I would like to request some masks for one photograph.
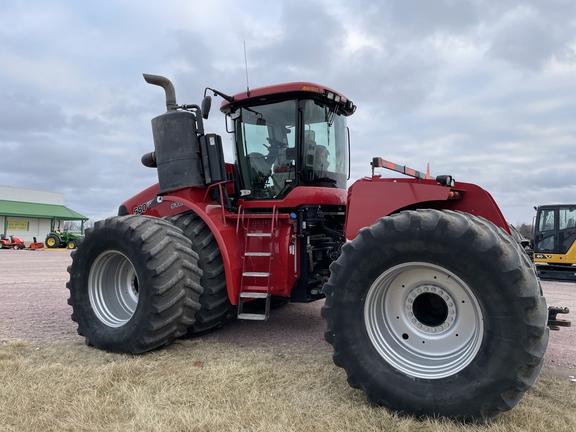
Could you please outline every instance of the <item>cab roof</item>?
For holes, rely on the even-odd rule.
[[[355,111],[356,107],[349,99],[340,93],[328,87],[314,83],[308,82],[291,82],[252,89],[237,94],[232,97],[233,101],[223,100],[220,106],[220,111],[226,114],[234,111],[239,107],[263,104],[270,102],[292,98],[292,97],[316,99],[332,105],[338,105],[341,113],[347,116],[352,114]]]

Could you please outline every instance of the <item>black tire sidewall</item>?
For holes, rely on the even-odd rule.
[[[191,240],[192,244],[191,248],[198,254],[198,266],[203,272],[200,282],[205,292],[200,296],[201,309],[196,313],[196,320],[188,329],[188,334],[198,336],[206,333],[225,324],[233,319],[235,308],[230,302],[226,284],[225,268],[221,252],[216,239],[208,226],[196,212],[188,211],[166,219],[182,230],[185,236]],[[218,306],[213,307],[214,303]]]
[[[81,246],[75,250],[74,261],[76,271],[71,281],[71,299],[74,305],[79,328],[88,340],[97,348],[112,351],[133,351],[136,341],[140,339],[148,324],[147,315],[153,311],[149,299],[153,294],[150,282],[155,273],[143,264],[141,244],[130,237],[130,231],[122,231],[106,226],[98,230],[98,237],[86,235]],[[100,320],[94,312],[88,291],[90,272],[95,261],[105,251],[113,251],[123,254],[131,263],[135,270],[139,283],[139,300],[133,315],[128,322],[119,327],[109,327]]]
[[[49,248],[58,248],[60,245],[60,241],[58,237],[54,235],[49,235],[46,240],[46,246]],[[54,241],[54,245],[52,246],[49,245],[49,239],[53,239]]]
[[[477,251],[471,245],[474,239],[467,235],[457,238],[450,238],[444,229],[427,231],[422,229],[405,231],[392,230],[379,220],[381,226],[361,233],[361,240],[363,253],[347,253],[344,271],[340,271],[339,284],[349,287],[349,295],[333,297],[332,301],[339,304],[339,316],[332,329],[342,337],[334,345],[335,351],[344,350],[343,357],[362,358],[362,364],[355,368],[349,379],[352,385],[359,383],[363,387],[372,403],[388,405],[396,409],[401,409],[409,404],[415,407],[415,413],[430,414],[434,412],[434,406],[441,404],[444,408],[444,415],[462,416],[464,407],[472,400],[476,406],[479,402],[478,397],[490,402],[498,399],[503,387],[511,385],[517,377],[506,364],[511,351],[519,358],[526,357],[525,349],[519,342],[516,349],[510,341],[525,340],[527,336],[519,333],[523,327],[515,322],[524,312],[525,305],[518,301],[523,293],[517,292],[518,274],[498,267],[498,250]],[[443,267],[456,275],[468,286],[475,296],[484,318],[484,331],[480,350],[470,364],[453,376],[440,379],[426,379],[411,377],[395,369],[384,360],[373,346],[366,329],[364,316],[365,300],[371,286],[384,270],[407,262],[424,262]],[[381,394],[381,388],[387,388],[385,398]],[[351,251],[354,246],[346,244],[345,248]],[[501,286],[508,286],[509,290],[502,290]],[[493,382],[498,382],[501,386],[493,386]],[[496,235],[493,231],[485,235]],[[484,378],[490,376],[489,382]]]

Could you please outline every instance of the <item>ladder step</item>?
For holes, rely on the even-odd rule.
[[[251,237],[271,237],[271,233],[259,233],[253,232],[251,233],[247,233],[246,236]]]
[[[254,298],[252,299],[261,298],[266,298],[270,295],[268,293],[262,292],[243,292],[239,294],[241,298]]]
[[[245,256],[251,256],[264,257],[268,257],[272,255],[270,252],[247,252],[246,251]]]
[[[245,272],[241,274],[246,277],[269,277],[270,275],[270,273],[264,272]]]
[[[266,294],[269,288],[265,285],[246,285],[242,287],[242,293],[261,293]]]
[[[237,318],[243,320],[254,320],[263,321],[267,320],[267,316],[264,314],[243,313],[239,314],[238,314]]]

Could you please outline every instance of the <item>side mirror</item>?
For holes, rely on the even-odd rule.
[[[206,96],[202,101],[201,106],[202,116],[204,120],[208,119],[211,106],[212,99],[211,96]]]
[[[441,176],[437,176],[435,180],[443,186],[454,187],[455,185],[455,181],[452,176],[448,175],[439,175]]]

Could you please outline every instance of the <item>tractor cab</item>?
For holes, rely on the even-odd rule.
[[[353,103],[333,90],[312,83],[292,83],[262,88],[225,98],[220,109],[230,118],[235,145],[235,166],[237,171],[240,194],[244,199],[283,199],[295,186],[312,186],[345,189],[348,177],[349,147],[346,119],[356,108]]]

